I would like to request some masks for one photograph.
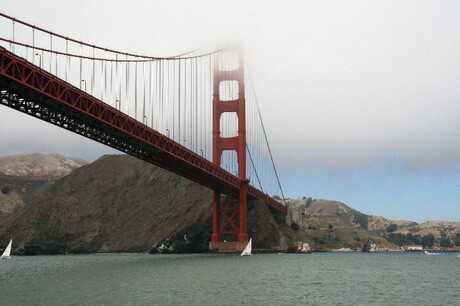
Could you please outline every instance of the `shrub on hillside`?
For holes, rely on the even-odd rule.
[[[430,248],[434,245],[435,237],[433,234],[429,234],[422,237],[421,242],[422,246],[427,247],[425,248]]]
[[[386,239],[390,242],[399,246],[408,245],[418,245],[422,244],[422,238],[418,235],[413,235],[409,232],[407,235],[400,233],[388,233],[390,234],[386,235]]]
[[[390,224],[387,228],[387,232],[393,232],[397,230],[397,224],[394,223]]]
[[[355,214],[353,221],[354,223],[359,224],[362,229],[368,230],[368,216],[364,214],[360,213],[356,215]]]
[[[460,246],[460,233],[457,233],[455,237],[454,236],[453,241],[454,245],[459,246]]]

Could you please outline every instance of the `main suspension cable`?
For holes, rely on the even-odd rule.
[[[184,58],[183,56],[193,53],[201,49],[200,48],[184,53],[172,56],[166,57],[160,57],[154,56],[142,55],[120,51],[112,49],[106,48],[91,44],[68,37],[45,29],[23,21],[10,16],[0,12],[0,16],[10,20],[13,22],[13,32],[14,30],[14,24],[18,23],[23,25],[50,35],[64,39],[64,40],[74,42],[74,43],[100,50],[117,54],[146,59],[151,60],[169,60],[179,58]],[[221,50],[216,50],[209,54],[213,54],[218,52]],[[17,42],[11,41],[8,43],[15,43]],[[207,56],[205,55],[198,55],[201,56]]]
[[[280,181],[278,173],[276,168],[271,150],[265,128],[263,120],[261,114],[257,97],[253,83],[251,77],[250,79],[251,85],[256,105],[257,112],[260,120],[263,133],[268,150],[271,161],[277,181],[278,185],[279,188],[284,202],[286,202],[283,190]]]

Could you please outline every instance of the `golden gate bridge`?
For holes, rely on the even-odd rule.
[[[287,213],[282,189],[266,134],[254,89],[247,85],[242,50],[237,44],[217,49],[202,48],[186,53],[164,57],[136,54],[102,47],[58,34],[4,14],[0,12],[0,104],[99,142],[171,171],[214,190],[212,204],[213,226],[210,248],[225,251],[242,250],[248,241],[246,216],[249,202],[263,202],[275,213],[283,214]]]

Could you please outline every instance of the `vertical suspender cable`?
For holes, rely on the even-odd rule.
[[[117,108],[120,112],[121,104],[121,96],[122,88],[121,79],[122,81],[121,73],[121,69],[122,63],[118,62],[118,53],[116,56],[117,63],[116,68],[116,74],[117,84],[118,90],[115,103],[119,105],[116,105]],[[117,102],[118,100],[118,104]]]
[[[91,80],[91,95],[94,95],[95,85],[95,60],[93,60],[92,63]],[[95,57],[95,50],[93,46],[93,57]]]
[[[199,90],[199,84],[200,86],[198,69],[199,59],[196,59],[195,66],[195,98],[196,102],[195,109],[196,107],[195,119],[196,123],[195,142],[195,152],[199,154],[200,144],[200,136],[199,138],[202,123],[199,120],[200,109]]]
[[[159,78],[159,101],[158,99],[159,105],[158,104],[159,110],[158,118],[159,124],[159,130],[161,130],[162,132],[163,126],[163,105],[164,93],[163,89],[164,87],[164,81],[163,77],[164,73],[164,61],[160,62],[158,78]]]
[[[184,129],[183,139],[179,139],[179,143],[181,143],[185,145],[185,142],[184,142],[187,137],[187,94],[187,59],[185,59],[184,68],[184,86],[185,90],[184,101],[184,125],[183,123]]]
[[[80,86],[79,87],[81,91],[82,89],[83,80],[82,75],[82,57],[80,57],[79,66],[79,74],[80,72],[79,79],[79,84]],[[82,53],[82,46],[80,43],[80,53]]]
[[[214,92],[213,93],[214,88],[213,83],[213,62],[215,58],[212,54],[209,58],[208,69],[207,74],[209,78],[209,90],[211,94],[209,97],[209,107],[208,109],[212,109],[213,98]],[[212,113],[210,110],[210,116],[208,116],[208,112],[206,107],[207,103],[205,103],[205,113],[208,119],[209,118],[210,118],[210,122],[209,133],[207,129],[206,131],[207,131],[205,139],[205,144],[204,146],[207,152],[208,146],[207,148],[209,142],[210,149],[210,152],[209,159],[212,159],[212,145],[213,147],[212,140],[213,139],[212,132]],[[205,126],[207,122],[207,120],[206,119],[205,122]],[[208,142],[208,137],[209,137],[209,141]]]
[[[109,91],[110,97],[108,101],[110,101],[110,105],[112,103],[114,103],[113,107],[114,105],[116,108],[116,97],[115,99],[117,90],[116,89],[116,83],[115,85],[115,89],[114,91],[114,86],[113,77],[114,67],[113,69],[114,62],[111,62],[110,65],[110,81],[109,83],[110,87]],[[118,63],[114,63],[117,65],[118,65]]]
[[[172,119],[171,125],[169,130],[170,134],[172,129],[174,132],[174,127],[175,121],[174,117],[176,113],[175,114],[176,104],[176,61],[173,61],[173,76],[172,80],[173,82],[172,91],[173,95],[172,108],[171,112],[172,116],[171,121]],[[175,137],[171,138],[174,139],[174,138]]]
[[[130,62],[127,62],[126,69],[126,90],[125,95],[126,93],[126,100],[125,98],[126,104],[126,111],[129,116],[129,112],[130,100],[131,100],[129,95],[130,93],[129,89],[130,87]]]
[[[68,82],[68,73],[70,60],[68,55],[67,56],[67,58],[65,70],[65,81]],[[68,44],[68,40],[66,40],[66,53],[68,54]]]
[[[169,114],[170,96],[170,62],[168,61],[166,61],[167,67],[167,101],[165,106],[166,108],[165,114],[166,118],[165,127],[166,130],[169,130]]]
[[[32,63],[35,64],[35,30],[33,27],[32,32],[32,44],[33,48],[32,53]]]
[[[181,75],[181,61],[179,58],[179,62],[178,80],[178,135],[177,142],[181,143],[181,82],[182,84]]]
[[[156,108],[157,99],[158,91],[158,67],[159,63],[157,60],[155,63],[154,61],[155,67],[155,76],[153,81],[151,82],[154,82],[154,92],[152,98],[152,121],[154,116],[155,116],[155,129],[159,129],[157,128],[158,124],[158,121],[155,112],[156,111],[158,112]],[[154,127],[152,122],[152,128]]]
[[[149,109],[151,110],[150,127],[153,128],[153,110],[152,93],[152,68],[153,62],[151,61],[149,61],[149,100],[148,98],[149,104]]]
[[[191,59],[190,64],[190,72],[191,100],[191,107],[190,120],[191,124],[190,135],[190,147],[193,151],[195,141],[196,141],[194,137],[194,133],[196,126],[195,118],[194,117],[195,103],[196,103],[195,99],[194,76],[194,64],[193,66],[194,59]]]
[[[143,62],[142,65],[143,84],[143,103],[142,120],[143,124],[147,125],[146,110],[146,81],[145,66],[145,62]]]
[[[12,40],[15,41],[15,22],[13,19],[12,24]],[[15,51],[15,45],[14,43],[10,43],[10,51],[14,53]]]
[[[59,55],[55,54],[55,75],[58,76],[58,56]]]
[[[103,91],[104,93],[104,87],[103,89],[104,84],[104,80],[101,80],[100,85],[101,83],[100,96],[100,100],[104,101]],[[104,67],[105,61],[101,61],[100,64],[101,64],[100,75],[99,80],[103,78],[104,74]]]
[[[103,98],[102,101],[106,102],[107,100],[107,89],[108,91],[107,81],[108,77],[107,76],[107,68],[108,64],[105,60],[103,63],[104,71],[104,82],[103,84],[104,86],[102,90],[103,94]],[[108,53],[104,52],[104,58],[107,58],[107,54]]]
[[[134,109],[134,116],[133,118],[137,120],[137,116],[138,114],[137,110],[138,94],[138,64],[139,63],[135,62],[135,73],[134,78],[135,76],[134,83],[135,81],[134,89],[135,91],[134,96],[134,104],[135,102]]]
[[[49,52],[49,72],[52,73],[52,53],[53,55],[52,51],[50,54]],[[50,50],[52,50],[52,36],[50,33]]]

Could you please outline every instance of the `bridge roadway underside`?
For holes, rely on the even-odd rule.
[[[58,78],[9,52],[5,48],[0,48],[0,103],[6,106],[104,144],[170,171],[224,194],[238,194],[240,183],[239,179],[206,159],[168,138],[164,135],[148,127]],[[258,199],[265,202],[273,213],[286,214],[286,207],[253,186],[249,186],[248,193],[248,200],[254,200]]]
[[[86,114],[79,112],[40,93],[32,91],[20,84],[8,80],[0,75],[0,103],[14,109],[96,141],[156,165],[211,188],[220,188],[225,193],[233,193],[238,191],[236,189],[225,186],[212,177],[207,177],[205,173],[198,173],[197,169],[193,169],[192,165],[180,160],[174,159],[170,156],[130,135],[121,133],[116,129],[90,117]]]

